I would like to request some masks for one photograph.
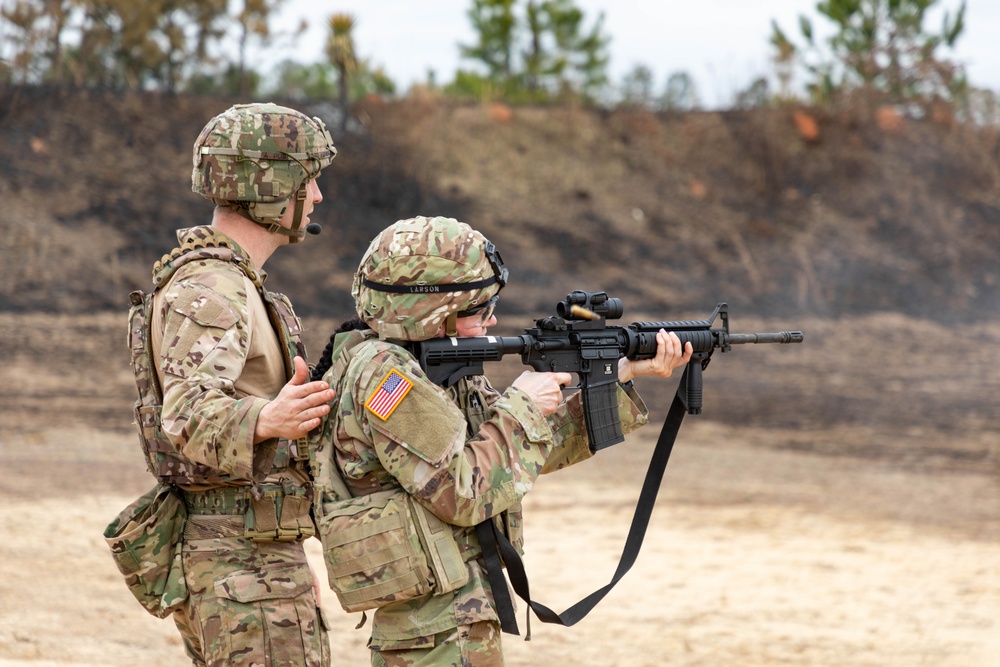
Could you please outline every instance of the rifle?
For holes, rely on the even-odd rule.
[[[527,577],[519,555],[492,518],[477,524],[476,530],[503,632],[520,634],[502,570],[505,565],[514,590],[543,622],[569,626],[579,622],[616,584],[636,561],[669,457],[684,414],[699,414],[702,410],[702,374],[715,350],[730,351],[732,346],[751,343],[802,343],[802,331],[747,334],[731,334],[727,303],[719,303],[708,319],[691,321],[636,322],[624,327],[607,325],[607,320],[621,318],[624,311],[621,300],[600,292],[574,291],[556,305],[556,316],[536,319],[536,327],[525,329],[521,336],[430,339],[409,345],[427,376],[439,386],[449,387],[465,376],[482,374],[484,361],[496,361],[508,354],[520,354],[523,363],[540,372],[573,372],[579,377],[590,449],[595,452],[624,440],[617,408],[618,361],[623,357],[637,361],[656,357],[656,333],[661,329],[676,333],[682,344],[690,342],[694,349],[655,447],[618,568],[610,582],[560,614],[532,599]],[[713,326],[718,318],[722,326]]]
[[[692,343],[693,353],[678,392],[689,414],[700,414],[702,410],[702,372],[707,366],[715,350],[728,353],[734,345],[765,343],[801,343],[804,337],[801,331],[767,333],[735,334],[730,332],[728,305],[720,302],[707,320],[635,322],[626,327],[606,325],[607,320],[621,319],[624,311],[622,301],[605,293],[576,290],[555,306],[557,315],[538,319],[535,327],[526,329],[520,336],[500,337],[492,336],[432,339],[413,343],[411,349],[430,380],[443,387],[450,387],[463,376],[483,374],[483,361],[497,361],[507,354],[520,354],[523,363],[540,372],[569,372],[577,375],[582,393],[590,448],[595,452],[624,440],[617,409],[618,360],[623,357],[633,360],[651,359],[656,355],[656,333],[661,329],[676,333],[682,344]],[[720,319],[721,327],[712,326],[716,319]]]

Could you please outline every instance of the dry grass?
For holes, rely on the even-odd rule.
[[[954,361],[939,353],[945,328],[896,315],[836,322],[806,321],[807,343],[798,349],[748,349],[714,361],[706,377],[706,414],[685,421],[638,564],[588,618],[569,630],[535,623],[531,643],[505,637],[508,664],[605,666],[834,665],[988,667],[1000,651],[1000,497],[996,425],[985,417],[995,398],[998,325],[982,325],[966,332],[980,344],[981,358],[964,376],[953,375]],[[132,390],[118,314],[81,317],[0,314],[0,401],[1,530],[10,537],[0,543],[0,667],[70,667],[187,664],[172,624],[149,616],[130,598],[109,557],[100,532],[117,511],[150,486],[128,423]],[[600,454],[598,459],[541,480],[527,500],[527,565],[536,598],[559,611],[611,579],[656,430],[648,426],[640,436]],[[333,622],[332,642],[340,664],[367,664],[366,635],[327,592],[324,604]],[[311,348],[317,353],[330,322],[308,321]],[[663,417],[663,401],[643,383],[654,420]],[[774,323],[740,319],[738,330],[771,329]],[[322,572],[317,542],[310,542],[310,556]],[[518,371],[501,363],[498,375]]]
[[[995,656],[1000,594],[1000,543],[997,539],[1000,493],[993,478],[973,473],[905,472],[891,465],[799,452],[775,451],[743,439],[758,434],[698,421],[686,426],[671,465],[639,561],[616,589],[580,625],[567,629],[534,623],[531,643],[505,636],[509,665],[790,665],[918,665],[986,667]],[[107,520],[149,484],[130,436],[55,428],[9,442],[0,454],[4,468],[13,472],[0,487],[5,508],[0,527],[9,534],[29,534],[0,544],[0,572],[6,582],[0,602],[0,665],[26,667],[184,665],[183,650],[170,622],[152,619],[129,597],[99,536]],[[527,502],[528,567],[536,599],[561,610],[611,579],[651,444],[648,439],[636,439],[601,454],[600,459],[542,480]],[[366,664],[365,632],[352,630],[358,618],[342,613],[328,590],[323,603],[333,623],[332,642],[340,664]],[[323,571],[317,543],[309,542],[310,558]]]

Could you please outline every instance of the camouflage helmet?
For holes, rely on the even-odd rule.
[[[304,184],[317,176],[337,154],[331,136],[320,118],[310,118],[298,111],[271,103],[254,103],[234,106],[214,118],[204,127],[194,145],[193,152],[192,190],[219,205],[229,207],[272,232],[288,235],[293,243],[304,237],[304,230],[300,230],[302,207],[306,194]],[[279,222],[294,197],[296,205],[296,215],[290,230],[281,227]]]
[[[495,296],[506,283],[508,272],[495,246],[467,224],[451,218],[419,216],[411,219],[400,220],[381,232],[371,243],[361,261],[352,289],[358,315],[384,339],[417,341],[433,338],[446,322],[447,335],[455,335],[455,323],[460,313],[485,303]]]

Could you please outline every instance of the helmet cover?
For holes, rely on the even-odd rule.
[[[235,209],[247,218],[264,225],[277,226],[292,198],[306,180],[315,178],[338,154],[328,131],[320,118],[311,118],[296,110],[271,103],[253,103],[234,106],[214,118],[203,129],[193,147],[192,190],[217,204]]]
[[[384,230],[372,241],[362,259],[352,287],[358,316],[379,333],[380,338],[416,341],[429,339],[437,335],[448,316],[484,303],[499,292],[507,280],[507,270],[494,246],[479,232],[452,218],[419,216],[398,221]]]

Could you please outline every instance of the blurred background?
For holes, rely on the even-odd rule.
[[[269,99],[320,117],[329,125],[340,154],[319,180],[326,198],[312,217],[325,231],[267,261],[268,287],[289,294],[303,320],[313,361],[338,323],[354,314],[349,285],[364,247],[388,223],[415,215],[446,215],[469,222],[497,244],[512,272],[494,332],[512,336],[547,314],[573,289],[604,290],[626,304],[622,321],[704,319],[720,301],[729,302],[733,332],[804,330],[803,345],[744,347],[716,357],[705,375],[705,414],[687,418],[658,508],[662,534],[717,525],[728,548],[716,559],[680,554],[685,581],[718,583],[723,589],[691,610],[666,594],[637,611],[626,597],[602,605],[636,617],[631,651],[605,645],[592,657],[593,633],[559,630],[557,643],[532,642],[512,664],[546,664],[570,654],[576,664],[897,664],[986,665],[1000,657],[1000,427],[997,422],[1000,354],[1000,69],[994,42],[1000,31],[1000,7],[985,0],[857,0],[672,3],[583,0],[449,0],[438,2],[253,0],[0,0],[0,463],[0,496],[11,509],[1,525],[24,537],[0,544],[8,588],[0,589],[0,665],[44,664],[182,664],[169,624],[142,618],[103,551],[102,525],[149,484],[129,423],[134,392],[124,335],[129,291],[150,288],[150,266],[174,246],[176,229],[210,222],[211,205],[190,191],[191,145],[206,121],[235,103]],[[637,447],[603,457],[598,472],[562,473],[533,492],[542,529],[578,504],[609,510],[589,488],[625,499],[609,523],[626,526],[654,430]],[[674,385],[640,384],[654,424],[665,416]],[[507,359],[490,372],[500,386],[522,368]],[[820,567],[795,570],[811,548],[830,556]],[[350,618],[353,656],[345,665],[367,660]],[[649,556],[645,582],[663,576]],[[851,583],[826,588],[831,572]],[[748,606],[732,611],[746,586]],[[543,555],[552,530],[536,538]],[[56,624],[73,640],[51,637]],[[719,584],[721,572],[745,574]]]

